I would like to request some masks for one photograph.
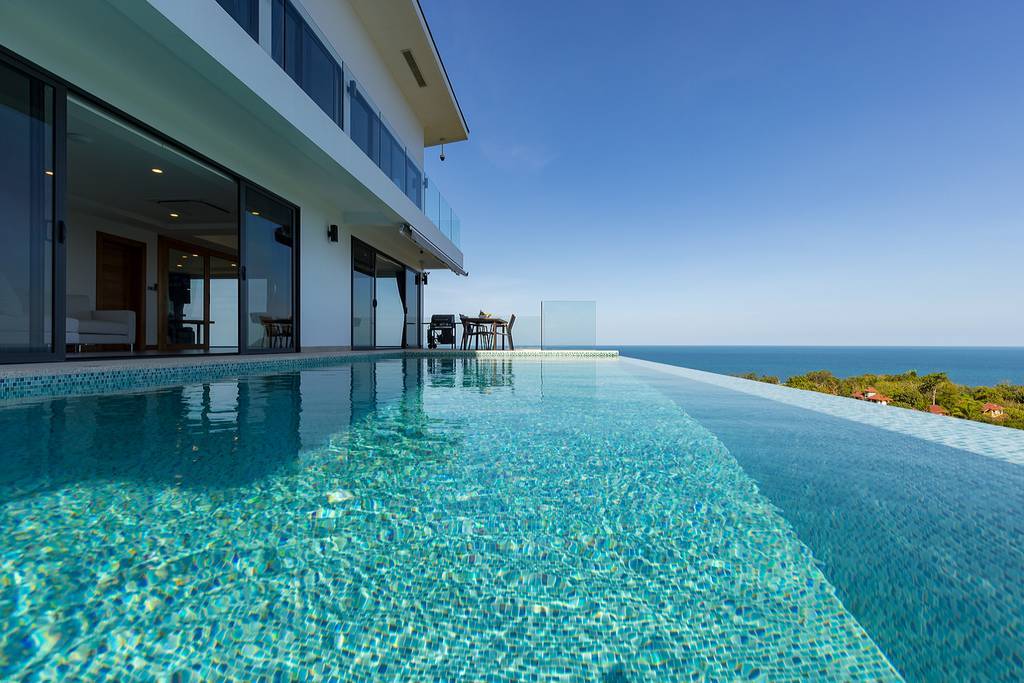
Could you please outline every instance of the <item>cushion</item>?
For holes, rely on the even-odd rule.
[[[119,322],[89,319],[78,319],[78,332],[82,334],[103,334],[128,335],[128,329],[126,325]]]

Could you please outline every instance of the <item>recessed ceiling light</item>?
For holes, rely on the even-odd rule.
[[[174,212],[172,212],[168,215],[172,218],[179,218],[179,214]]]
[[[229,264],[233,267],[237,267],[237,265],[238,264],[234,263]]]
[[[196,253],[193,253],[192,255],[193,257],[197,257],[200,256]]]
[[[176,264],[177,269],[178,268],[182,268],[183,267],[182,264]]]
[[[45,170],[44,173],[49,176],[54,176],[54,171],[50,170]]]
[[[252,212],[251,210],[251,214],[255,216],[259,216],[261,212],[253,210]]]
[[[163,174],[163,170],[155,167],[150,170],[155,174]]]

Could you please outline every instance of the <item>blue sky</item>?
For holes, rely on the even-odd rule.
[[[443,164],[428,150],[427,169],[462,218],[462,243],[470,278],[435,272],[426,290],[426,312],[536,313],[540,299],[596,299],[600,343],[719,344],[1024,345],[1024,2],[577,2],[571,1],[421,0],[471,130],[471,140],[449,146]]]

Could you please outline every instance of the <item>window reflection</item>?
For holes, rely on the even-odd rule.
[[[294,217],[290,208],[251,188],[246,191],[244,235],[245,257],[245,289],[248,313],[248,348],[252,350],[295,350],[293,280]]]
[[[39,81],[0,64],[0,202],[0,242],[5,246],[0,252],[0,352],[47,352],[52,349],[53,201],[54,168],[53,147],[53,89]]]

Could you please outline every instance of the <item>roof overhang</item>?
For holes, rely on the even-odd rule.
[[[449,257],[445,251],[437,246],[431,238],[412,225],[404,224],[399,230],[402,235],[433,255],[448,269],[457,275],[468,276],[468,271],[466,271],[460,263]]]
[[[429,146],[466,140],[470,133],[418,0],[351,0],[386,65],[424,127],[424,146]],[[407,49],[410,53],[422,76],[424,86],[419,84],[404,53]]]

